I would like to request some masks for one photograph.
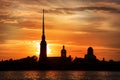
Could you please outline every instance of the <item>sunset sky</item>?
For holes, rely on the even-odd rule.
[[[84,56],[87,52],[87,48],[90,46],[94,48],[94,53],[97,57],[98,59],[102,60],[103,56],[106,60],[114,59],[112,60],[120,61],[120,0],[0,0],[0,60],[4,60],[12,58],[15,59],[23,58],[23,57],[36,55],[37,57],[39,54],[39,48],[41,39],[42,17],[42,9],[45,9],[45,31],[46,39],[48,46],[48,56],[60,56],[60,52],[62,48],[64,44],[67,51],[67,56],[71,55],[74,59],[75,56],[84,58]]]

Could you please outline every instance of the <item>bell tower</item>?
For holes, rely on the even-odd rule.
[[[63,44],[63,49],[61,51],[61,56],[62,58],[66,58],[66,53],[65,46]]]

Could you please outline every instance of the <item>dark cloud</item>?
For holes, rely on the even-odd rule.
[[[120,13],[120,10],[116,8],[112,7],[78,7],[74,8],[60,8],[50,9],[46,10],[46,13],[54,13],[58,14],[59,12],[59,14],[64,13],[73,14],[75,10],[76,11],[88,11],[86,10],[95,11],[103,11],[113,13]]]
[[[82,3],[93,3],[104,2],[109,3],[107,2],[111,3],[115,3],[119,4],[120,2],[120,0],[28,0],[30,1],[24,0],[14,0],[17,1],[27,4],[31,4],[42,3],[43,4],[44,3],[48,4],[46,3],[58,4],[62,4],[73,3],[77,3],[75,4],[79,3],[77,4]]]
[[[8,27],[7,27],[2,23],[0,23],[0,42],[1,44],[5,42],[7,35],[8,37],[7,33]]]
[[[13,40],[18,39],[19,34],[17,33],[19,33],[19,29],[17,25],[18,24],[12,23],[6,23],[0,22],[0,43],[3,44],[5,44],[3,43],[7,41],[5,40]]]
[[[105,0],[105,1],[114,3],[119,4],[120,4],[120,0]]]

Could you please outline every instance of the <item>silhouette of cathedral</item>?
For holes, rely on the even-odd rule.
[[[85,58],[80,58],[76,57],[73,61],[73,62],[77,63],[75,62],[88,63],[95,63],[99,61],[94,54],[94,51],[92,47],[88,47],[87,52],[87,54],[83,57]]]
[[[87,55],[86,53],[85,58],[87,60],[96,60],[96,57],[93,53],[93,48],[91,47],[89,47],[87,51]]]
[[[39,62],[46,63],[46,62],[52,64],[56,64],[61,63],[59,64],[67,62],[71,62],[72,58],[71,60],[71,56],[67,57],[66,55],[67,55],[64,44],[61,51],[61,56],[59,57],[47,57],[47,44],[45,38],[45,33],[44,18],[44,10],[43,10],[42,25],[42,40],[40,44],[40,51]],[[99,60],[96,59],[96,55],[95,57],[93,49],[92,47],[89,47],[87,51],[87,53],[84,58],[77,58],[77,57],[73,60],[79,62],[79,61],[82,62],[80,61],[85,62],[83,61],[88,62],[92,62],[90,61],[94,62]]]
[[[44,11],[43,9],[43,13],[42,24],[42,40],[40,44],[40,51],[39,62],[43,63],[47,63],[45,62],[50,63],[59,63],[60,62],[61,63],[67,61],[67,62],[71,62],[71,56],[67,57],[66,56],[66,52],[65,47],[63,44],[63,49],[61,51],[61,56],[59,57],[47,57],[47,44],[45,40],[45,32],[44,19]]]

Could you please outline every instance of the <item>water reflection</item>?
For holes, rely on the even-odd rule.
[[[1,71],[0,74],[0,80],[119,80],[120,78],[120,72],[116,72],[102,71]]]
[[[101,79],[101,73],[100,75],[98,71],[87,71],[87,73],[86,71],[81,79],[82,80],[103,80],[105,79]]]

